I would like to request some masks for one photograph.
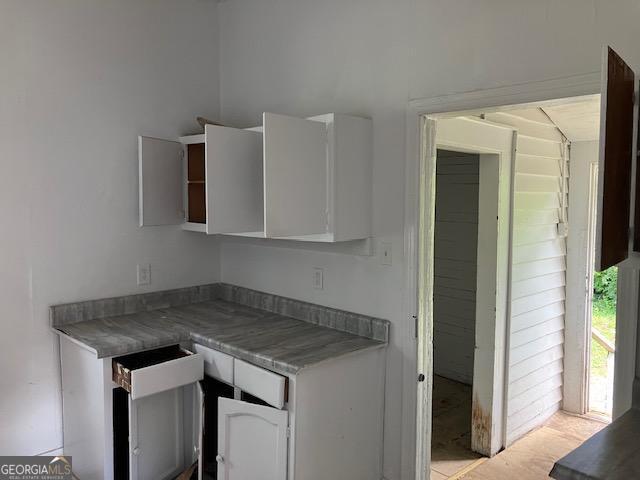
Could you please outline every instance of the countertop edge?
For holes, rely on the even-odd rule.
[[[189,332],[182,338],[159,342],[155,345],[129,349],[124,352],[110,354],[94,348],[69,334],[57,327],[50,327],[56,334],[67,339],[74,344],[95,355],[97,359],[108,359],[125,355],[185,342],[196,343],[272,371],[285,375],[296,375],[302,371],[310,369],[335,360],[376,349],[388,347],[388,342],[368,338],[373,344],[335,355],[319,361],[299,366],[272,360],[246,350],[235,347],[214,339],[208,341],[200,334]]]

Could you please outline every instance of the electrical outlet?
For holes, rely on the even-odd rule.
[[[151,264],[137,264],[137,285],[151,285]]]
[[[381,243],[380,260],[381,265],[392,265],[392,244],[387,242]]]
[[[314,289],[317,289],[322,290],[324,285],[323,278],[324,270],[321,268],[314,268],[313,271],[313,285]]]

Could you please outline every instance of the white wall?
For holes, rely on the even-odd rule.
[[[441,376],[471,385],[474,377],[474,353],[476,342],[476,300],[479,194],[479,155],[467,154],[438,149],[436,167],[436,199],[435,203],[433,325],[434,373]]]
[[[0,155],[3,169],[0,178],[0,300],[2,320],[0,340],[0,454],[35,454],[62,447],[58,338],[49,330],[48,306],[57,303],[204,283],[218,280],[219,264],[215,240],[169,227],[139,229],[137,223],[137,134],[174,138],[193,130],[195,115],[216,116],[218,111],[216,3],[199,0],[111,0],[66,0],[48,3],[34,0],[2,0],[0,19]],[[152,263],[152,286],[136,287],[136,263]]]
[[[407,60],[408,20],[407,2],[359,1],[316,2],[309,0],[234,0],[220,4],[221,60],[221,100],[223,121],[239,127],[260,124],[262,111],[308,116],[333,111],[368,116],[373,119],[373,228],[378,248],[381,241],[392,242],[393,266],[382,265],[378,257],[313,252],[228,243],[221,248],[223,281],[387,319],[394,322],[391,333],[386,386],[384,475],[389,478],[399,478],[402,417],[402,349],[409,331],[413,335],[413,319],[403,318],[403,235],[405,114],[408,80]],[[313,290],[312,267],[324,267],[325,290]]]
[[[555,125],[540,109],[532,108],[485,115],[488,120],[510,125],[518,129],[514,185],[513,235],[510,333],[508,360],[507,445],[539,425],[560,408],[562,397],[563,373],[563,357],[566,286],[566,239],[558,233],[558,224],[561,218],[561,185],[563,136]]]
[[[221,47],[221,103],[223,120],[238,126],[257,124],[262,110],[304,115],[334,111],[372,116],[374,125],[374,232],[377,238],[393,242],[393,267],[380,266],[378,259],[327,253],[304,254],[300,251],[236,244],[222,248],[222,275],[226,281],[387,318],[393,322],[392,343],[388,366],[384,472],[389,479],[401,477],[402,366],[406,345],[413,340],[413,319],[403,316],[403,222],[405,134],[405,110],[408,100],[599,71],[602,42],[610,42],[636,66],[640,65],[637,22],[640,6],[633,0],[622,0],[613,4],[604,0],[531,1],[477,0],[446,1],[436,0],[355,0],[351,1],[273,0],[232,0],[220,3]],[[322,292],[311,288],[311,268],[316,265],[326,268],[327,288]],[[406,472],[412,468],[411,454],[406,453]],[[409,424],[405,434],[411,437],[413,427]]]

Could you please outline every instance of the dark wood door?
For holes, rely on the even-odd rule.
[[[629,243],[629,224],[631,193],[631,182],[635,76],[633,71],[615,51],[608,46],[603,67],[603,80],[600,143],[599,191],[600,199],[598,207],[598,235],[599,247],[596,256],[596,270],[600,271],[619,263],[628,257]]]

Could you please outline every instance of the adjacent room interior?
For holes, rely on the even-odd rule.
[[[594,272],[600,96],[587,98],[559,100],[538,105],[504,107],[494,111],[466,112],[462,118],[449,113],[434,119],[437,139],[433,247],[433,396],[431,460],[431,478],[482,478],[483,471],[491,472],[495,462],[485,457],[510,455],[511,448],[526,436],[531,448],[544,450],[540,457],[530,456],[526,462],[538,462],[536,474],[551,467],[554,461],[610,421],[615,343],[616,268],[600,273]],[[476,305],[477,295],[492,277],[487,275],[487,243],[478,246],[478,237],[491,221],[482,192],[482,178],[491,185],[508,182],[513,227],[507,251],[498,248],[498,258],[508,258],[507,278],[510,285],[504,333],[497,324],[496,339],[504,338],[504,350],[500,350],[500,341],[492,345],[493,354],[504,362],[504,405],[495,398],[491,406],[498,406],[496,422],[504,424],[498,449],[488,451],[472,441],[480,402],[474,394],[474,378],[490,378],[474,364],[474,358],[483,358],[482,333],[492,325],[478,323],[481,307]],[[512,132],[514,157],[510,169],[499,170],[500,179],[493,183],[479,173],[489,147],[499,151],[497,136],[506,129]],[[555,434],[569,421],[574,436],[557,443],[549,450],[547,430]],[[499,280],[493,282],[499,316]],[[478,124],[482,124],[483,137],[473,138]],[[465,148],[449,148],[457,143]],[[535,430],[539,438],[530,438]],[[578,416],[565,420],[567,414]],[[467,477],[472,470],[477,477]]]
[[[475,154],[438,149],[436,164],[436,184],[434,246],[434,332],[433,336],[434,356],[432,469],[452,475],[481,456],[471,450],[472,385],[473,379],[476,321],[476,304],[479,172],[480,154]]]

